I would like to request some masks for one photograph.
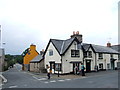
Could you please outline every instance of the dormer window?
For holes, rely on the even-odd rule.
[[[53,50],[49,50],[49,56],[53,56]]]
[[[92,51],[88,51],[88,57],[91,58],[92,58]]]

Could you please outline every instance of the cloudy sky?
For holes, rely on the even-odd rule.
[[[38,53],[41,49],[45,49],[46,46],[50,38],[57,39],[68,39],[73,32],[74,31],[79,31],[83,36],[83,42],[88,43],[90,43],[100,45],[104,45],[104,47],[109,40],[113,45],[118,44],[118,1],[120,0],[0,0],[0,25],[2,25],[2,41],[6,43],[6,44],[2,46],[6,49],[5,50],[6,54],[20,54],[32,43],[37,45],[37,49]]]

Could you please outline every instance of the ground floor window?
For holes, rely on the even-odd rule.
[[[103,63],[100,63],[99,65],[99,69],[102,70],[103,68]]]
[[[62,69],[62,64],[55,63],[55,71],[59,71],[57,70],[61,71]]]

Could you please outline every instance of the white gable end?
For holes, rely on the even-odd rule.
[[[50,43],[46,52],[45,57],[45,61],[44,59],[45,63],[45,69],[47,64],[48,66],[50,63],[48,62],[52,62],[50,61],[57,63],[61,63],[61,57],[56,49],[52,43],[50,41]],[[50,57],[49,52],[51,49],[53,51],[53,55],[51,55]]]

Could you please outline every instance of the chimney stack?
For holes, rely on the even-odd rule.
[[[111,43],[109,41],[107,44],[107,47],[111,47]]]
[[[75,35],[75,31],[73,31],[73,35]]]
[[[82,42],[82,35],[81,33],[80,35],[78,30],[75,34],[75,31],[73,31],[73,35],[71,35],[71,39],[72,38],[76,37],[79,41],[81,44]]]

